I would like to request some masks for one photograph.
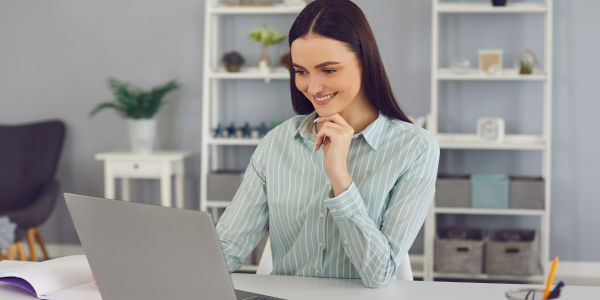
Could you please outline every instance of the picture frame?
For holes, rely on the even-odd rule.
[[[503,51],[498,49],[491,50],[479,50],[479,71],[486,73],[493,74],[497,73],[501,71],[503,67]]]

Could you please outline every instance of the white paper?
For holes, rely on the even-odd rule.
[[[52,300],[79,300],[83,299],[88,300],[102,300],[100,293],[96,284],[94,282],[82,285],[53,292],[47,294],[47,299]]]
[[[47,294],[51,292],[87,284],[93,282],[93,276],[85,255],[73,255],[36,263],[0,270],[0,277],[16,277],[21,278],[29,282],[34,289],[38,298],[43,299],[48,299]]]

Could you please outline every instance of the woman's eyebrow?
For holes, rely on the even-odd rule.
[[[324,67],[331,65],[340,64],[339,62],[332,61],[328,61],[319,64],[315,66],[315,68],[319,68]],[[293,66],[296,67],[304,69],[307,69],[297,64],[293,63]]]

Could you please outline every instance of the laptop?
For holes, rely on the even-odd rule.
[[[64,193],[66,203],[91,268],[94,274],[99,291],[104,300],[123,299],[216,299],[232,300],[249,299],[255,300],[266,299],[281,299],[234,289],[219,243],[218,237],[211,216],[205,212],[172,208]]]

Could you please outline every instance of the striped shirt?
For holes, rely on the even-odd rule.
[[[414,241],[432,205],[439,158],[439,147],[429,132],[415,125],[386,117],[382,113],[361,132],[353,135],[348,156],[348,169],[353,180],[349,188],[335,197],[323,164],[323,150],[314,151],[316,133],[313,122],[316,114],[294,116],[269,132],[257,147],[244,174],[242,182],[233,199],[221,217],[216,227],[227,266],[230,272],[237,270],[268,229],[272,250],[274,275],[290,275],[343,278],[360,278],[366,287],[378,287],[395,277],[396,269]]]

